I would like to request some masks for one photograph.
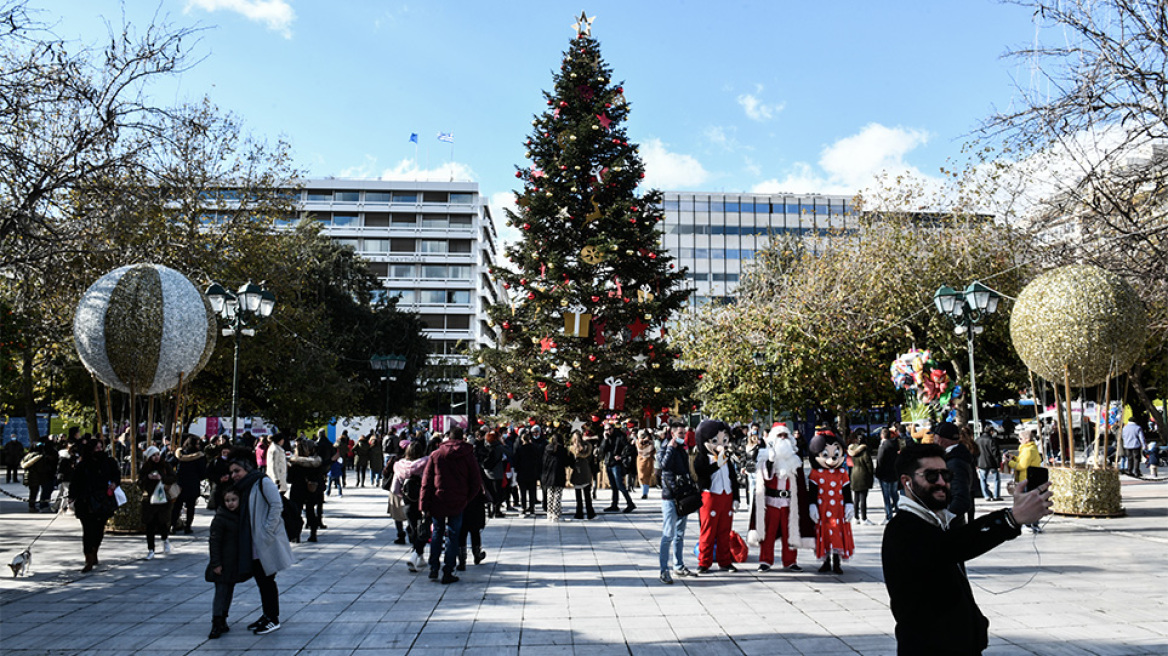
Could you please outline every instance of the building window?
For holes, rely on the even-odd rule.
[[[418,200],[417,192],[407,191],[394,191],[392,197],[392,203],[401,203],[416,204]]]
[[[471,226],[473,221],[473,216],[466,214],[455,214],[449,216],[449,222],[451,226]]]
[[[334,238],[333,242],[339,246],[352,248],[354,250],[359,250],[360,245],[358,239],[352,238]]]
[[[471,253],[471,240],[463,240],[455,239],[449,241],[449,253]]]
[[[465,305],[471,303],[471,295],[470,290],[455,290],[447,292],[446,302],[450,304],[458,304]]]
[[[447,276],[447,267],[443,265],[425,265],[421,266],[422,272],[421,278],[425,279],[445,279]]]
[[[444,228],[448,226],[448,219],[446,214],[422,214],[422,227],[429,228]]]
[[[359,202],[360,192],[356,191],[336,191],[334,195],[334,200],[337,202],[349,202],[354,203]]]
[[[468,193],[452,193],[449,194],[449,204],[462,204],[469,205],[473,203],[474,194]]]
[[[358,217],[356,215],[334,214],[332,222],[333,226],[355,226],[359,225]]]
[[[445,315],[439,314],[420,314],[419,317],[424,327],[431,330],[444,330],[445,326]]]
[[[409,214],[395,213],[391,215],[392,225],[415,225],[417,221],[417,216],[414,214]]]
[[[384,277],[388,276],[388,263],[382,262],[369,262],[368,265],[371,272],[378,277]]]
[[[331,202],[333,197],[333,192],[330,190],[307,190],[307,202]]]
[[[452,330],[468,330],[470,326],[470,315],[451,315],[446,315],[446,328]]]
[[[414,265],[406,264],[395,264],[390,267],[390,278],[395,279],[411,279],[415,277],[416,273],[416,268]]]
[[[423,192],[422,201],[423,203],[436,204],[444,204],[448,203],[448,199],[449,197],[447,192]]]
[[[419,290],[421,303],[426,304],[444,304],[446,300],[446,292],[443,290]]]
[[[448,267],[449,271],[448,277],[451,279],[462,280],[473,280],[470,266],[458,265],[452,265]]]
[[[416,294],[414,289],[388,289],[388,295],[397,297],[400,304],[416,304]]]
[[[366,191],[366,203],[389,203],[391,200],[391,192],[375,191]]]
[[[364,216],[364,225],[367,227],[388,227],[390,223],[390,215],[387,213],[366,213]]]
[[[439,254],[448,252],[448,248],[446,240],[419,240],[419,253]]]
[[[390,240],[390,252],[401,253],[414,253],[416,248],[415,244],[416,240],[408,238],[394,238]]]
[[[382,239],[364,239],[364,248],[365,252],[378,253],[384,253],[389,252],[390,244],[390,240]]]

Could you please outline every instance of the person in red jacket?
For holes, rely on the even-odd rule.
[[[464,441],[463,428],[456,427],[451,429],[446,439],[431,455],[424,469],[419,504],[420,511],[429,514],[432,519],[431,550],[429,560],[431,580],[438,580],[438,571],[441,563],[443,572],[441,583],[446,584],[457,582],[459,578],[453,574],[460,550],[459,541],[463,512],[469,501],[480,493],[483,488],[478,462],[471,446]]]

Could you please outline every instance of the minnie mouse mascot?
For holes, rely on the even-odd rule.
[[[840,559],[849,559],[855,550],[850,523],[854,515],[854,509],[849,474],[844,466],[846,455],[843,443],[831,429],[818,429],[809,446],[812,463],[812,471],[809,477],[810,514],[816,525],[816,556],[825,559],[818,571],[822,573],[831,572],[842,574]]]

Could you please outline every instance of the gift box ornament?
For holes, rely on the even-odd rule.
[[[601,400],[606,410],[623,410],[627,391],[627,387],[623,385],[623,380],[610,376],[605,379],[604,384],[599,385]]]
[[[638,290],[637,294],[638,296],[638,301],[642,303],[652,303],[656,296],[652,292],[650,286],[646,284],[641,286]]]
[[[592,314],[586,312],[586,308],[582,305],[576,304],[567,307],[563,314],[565,334],[567,336],[586,337],[588,334]]]

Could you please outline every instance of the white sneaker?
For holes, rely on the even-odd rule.
[[[163,540],[164,554],[172,554],[172,547],[169,540]]]
[[[868,519],[863,520],[863,524],[868,525],[875,525],[875,523]]]
[[[151,560],[153,559],[155,555],[155,551],[153,550],[148,550],[148,552],[146,556],[146,560]]]

